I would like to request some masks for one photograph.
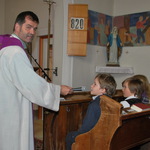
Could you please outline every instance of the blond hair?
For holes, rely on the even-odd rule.
[[[100,74],[96,74],[98,75],[94,78],[96,79],[96,77],[99,83],[100,83],[101,87],[102,88],[106,90],[106,94],[108,94],[110,96],[114,95],[116,91],[116,87],[117,85],[115,80],[113,76],[109,74],[104,74],[98,73]]]

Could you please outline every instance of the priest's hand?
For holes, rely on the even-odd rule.
[[[61,85],[61,94],[64,95],[70,94],[73,93],[72,88],[68,86],[64,85]]]

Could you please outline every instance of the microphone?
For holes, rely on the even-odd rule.
[[[26,51],[30,57],[34,60],[34,61],[38,66],[40,70],[41,68],[41,70],[43,74],[44,79],[46,76],[47,78],[47,80],[51,82],[51,80],[49,76],[48,76],[44,70],[37,61],[27,49]]]
[[[72,88],[73,91],[85,91],[86,89],[86,87],[84,86],[80,86],[82,87]]]

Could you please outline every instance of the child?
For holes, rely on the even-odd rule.
[[[115,94],[116,88],[116,82],[114,78],[109,74],[98,74],[95,78],[94,82],[91,86],[91,94],[94,95],[95,95],[89,105],[84,119],[82,124],[79,130],[77,131],[73,131],[68,134],[66,138],[66,144],[67,150],[71,150],[71,146],[74,141],[75,143],[75,137],[80,134],[87,132],[93,128],[99,119],[101,113],[100,102],[100,96],[106,94],[104,95],[111,96],[114,94]]]
[[[144,91],[142,95],[142,103],[150,103],[150,84],[146,76],[142,75],[138,74],[140,75],[135,75],[132,77],[138,79],[142,81],[144,87]]]
[[[122,83],[122,87],[123,95],[126,99],[120,102],[123,106],[124,108],[131,107],[132,104],[138,103],[142,102],[142,94],[144,90],[142,81],[138,80],[140,79],[136,79],[132,77],[130,78],[125,79]]]

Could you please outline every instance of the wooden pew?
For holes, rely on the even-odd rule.
[[[145,143],[150,141],[150,110],[148,111],[137,113],[139,112],[128,112],[128,110],[124,110],[128,113],[126,114],[122,114],[122,105],[116,101],[106,96],[101,96],[101,104],[100,102],[101,108],[101,116],[99,120],[93,129],[92,129],[88,132],[77,136],[75,140],[75,143],[72,144],[72,150],[126,150]]]
[[[68,133],[71,131],[78,130],[82,123],[82,121],[84,117],[89,103],[92,99],[92,97],[89,92],[76,92],[76,93],[65,96],[65,100],[61,101],[59,111],[57,112],[52,111],[48,109],[44,108],[43,124],[43,148],[45,150],[66,150],[66,145],[65,141],[67,133]]]

